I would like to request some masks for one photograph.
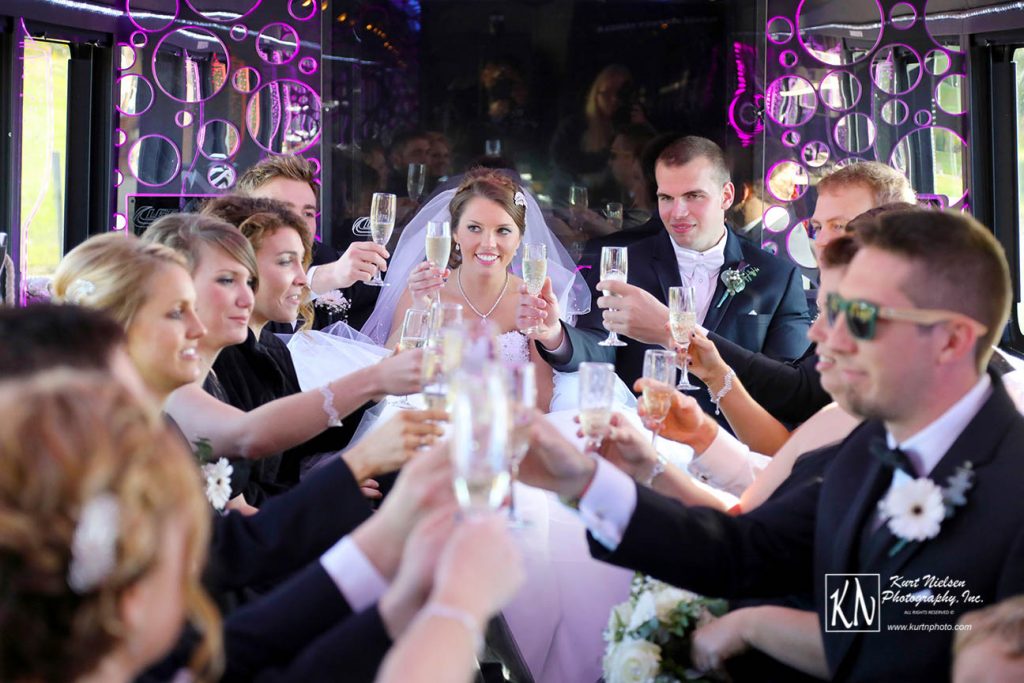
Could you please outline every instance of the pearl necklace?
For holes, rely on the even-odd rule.
[[[461,268],[456,269],[457,277],[457,283],[459,291],[473,312],[482,319],[487,319],[496,309],[506,292],[509,281],[509,274],[507,270],[505,282],[502,290],[494,304],[485,314],[479,311],[468,298],[463,288],[461,281]]]

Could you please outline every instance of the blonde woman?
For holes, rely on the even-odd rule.
[[[5,382],[0,389],[0,461],[0,575],[3,579],[3,607],[0,611],[0,671],[6,681],[84,681],[127,682],[165,654],[176,641],[186,618],[197,627],[201,640],[191,667],[202,680],[214,680],[220,663],[220,620],[198,581],[209,538],[209,513],[191,457],[156,412],[109,376],[61,369],[25,380]]]

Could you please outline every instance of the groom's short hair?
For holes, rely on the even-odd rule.
[[[988,331],[976,341],[976,358],[979,371],[983,371],[990,355],[993,343],[1001,334],[1009,315],[1012,290],[1008,264],[1002,247],[989,230],[975,219],[961,213],[950,211],[905,210],[879,214],[875,221],[858,229],[857,236],[863,247],[876,248],[906,259],[914,264],[914,276],[902,284],[901,290],[917,307],[949,310],[961,313],[985,325]]]
[[[714,179],[723,186],[730,181],[730,170],[723,151],[720,146],[711,140],[703,137],[688,135],[670,140],[663,146],[655,161],[655,168],[659,163],[671,167],[685,165],[699,158],[707,159],[712,165],[714,173]]]
[[[110,317],[101,311],[80,306],[41,303],[22,308],[0,308],[0,380],[11,379],[58,367],[67,367],[91,370],[107,370],[114,350],[123,344],[125,339],[124,329]]]

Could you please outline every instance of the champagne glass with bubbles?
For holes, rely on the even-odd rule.
[[[675,354],[671,351],[660,349],[650,349],[645,352],[643,372],[643,377],[655,381],[645,386],[641,399],[646,415],[644,420],[646,425],[652,430],[652,447],[671,408],[673,393],[671,383],[675,374]]]
[[[623,226],[624,214],[624,208],[622,203],[618,202],[608,202],[605,206],[605,215],[611,226],[617,230],[621,230]]]
[[[471,371],[465,369],[457,372],[452,383],[451,455],[453,464],[454,488],[457,500],[465,513],[470,514],[499,509],[507,498],[510,482],[510,474],[508,446],[511,422],[511,411],[503,368],[497,364],[489,364]]]
[[[674,341],[687,353],[690,343],[691,335],[696,328],[696,309],[695,290],[692,286],[684,287],[680,286],[669,288],[669,319],[671,333]],[[687,363],[685,359],[680,366],[681,376],[676,388],[683,391],[692,391],[700,389],[689,381]]]
[[[546,278],[547,263],[546,246],[542,243],[526,243],[523,248],[524,250],[522,264],[524,282],[530,295],[536,297],[540,295]],[[535,325],[521,331],[527,335],[537,332],[539,328]]]
[[[425,249],[426,259],[433,267],[443,270],[448,266],[451,248],[450,222],[446,221],[429,221],[426,226]],[[432,301],[438,301],[440,297],[440,292],[433,292]]]
[[[610,280],[622,282],[626,282],[628,273],[628,253],[626,247],[602,247],[601,258],[601,280]],[[598,344],[602,346],[626,346],[626,343],[620,340],[614,331],[609,330],[609,336]],[[611,292],[604,290],[604,296],[611,296]]]
[[[374,193],[372,197],[370,216],[370,231],[372,241],[381,246],[386,246],[392,234],[396,218],[396,195],[388,193]],[[382,280],[379,269],[370,280],[366,281],[368,285],[381,287],[389,285]]]
[[[426,178],[426,169],[425,164],[409,163],[407,173],[407,190],[409,198],[415,202],[418,202],[422,196],[424,191]]]
[[[428,338],[428,345],[440,345],[445,328],[462,326],[463,318],[463,305],[452,303],[444,303],[436,301],[431,305]]]
[[[425,345],[429,326],[429,311],[413,309],[408,309],[405,314],[401,331],[400,340],[396,352],[402,352],[421,348]],[[403,396],[397,407],[405,409],[414,407],[407,396]]]
[[[515,494],[514,489],[518,474],[519,467],[529,448],[530,425],[536,405],[537,395],[536,378],[533,364],[529,362],[522,362],[505,365],[506,381],[509,392],[511,411],[511,429],[509,443],[509,460],[511,481],[509,495],[509,512],[510,524],[514,526],[525,526],[526,522],[517,516],[515,505]]]
[[[600,363],[584,362],[579,364],[579,418],[582,431],[586,440],[586,449],[597,450],[609,429],[612,409],[616,376],[614,366],[609,363]]]

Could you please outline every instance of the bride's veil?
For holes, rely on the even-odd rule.
[[[379,344],[384,344],[388,338],[398,303],[404,292],[410,272],[425,259],[425,232],[428,221],[450,221],[449,205],[457,189],[453,188],[439,193],[424,204],[403,231],[392,255],[385,278],[388,287],[383,287],[373,312],[360,331]],[[562,319],[572,324],[577,317],[589,311],[591,302],[590,291],[567,251],[550,230],[537,201],[528,190],[521,188],[526,199],[526,220],[525,233],[521,243],[542,243],[546,245],[548,261],[547,275],[551,279],[553,290],[558,299]],[[513,274],[522,277],[522,247],[519,248],[510,267]]]

